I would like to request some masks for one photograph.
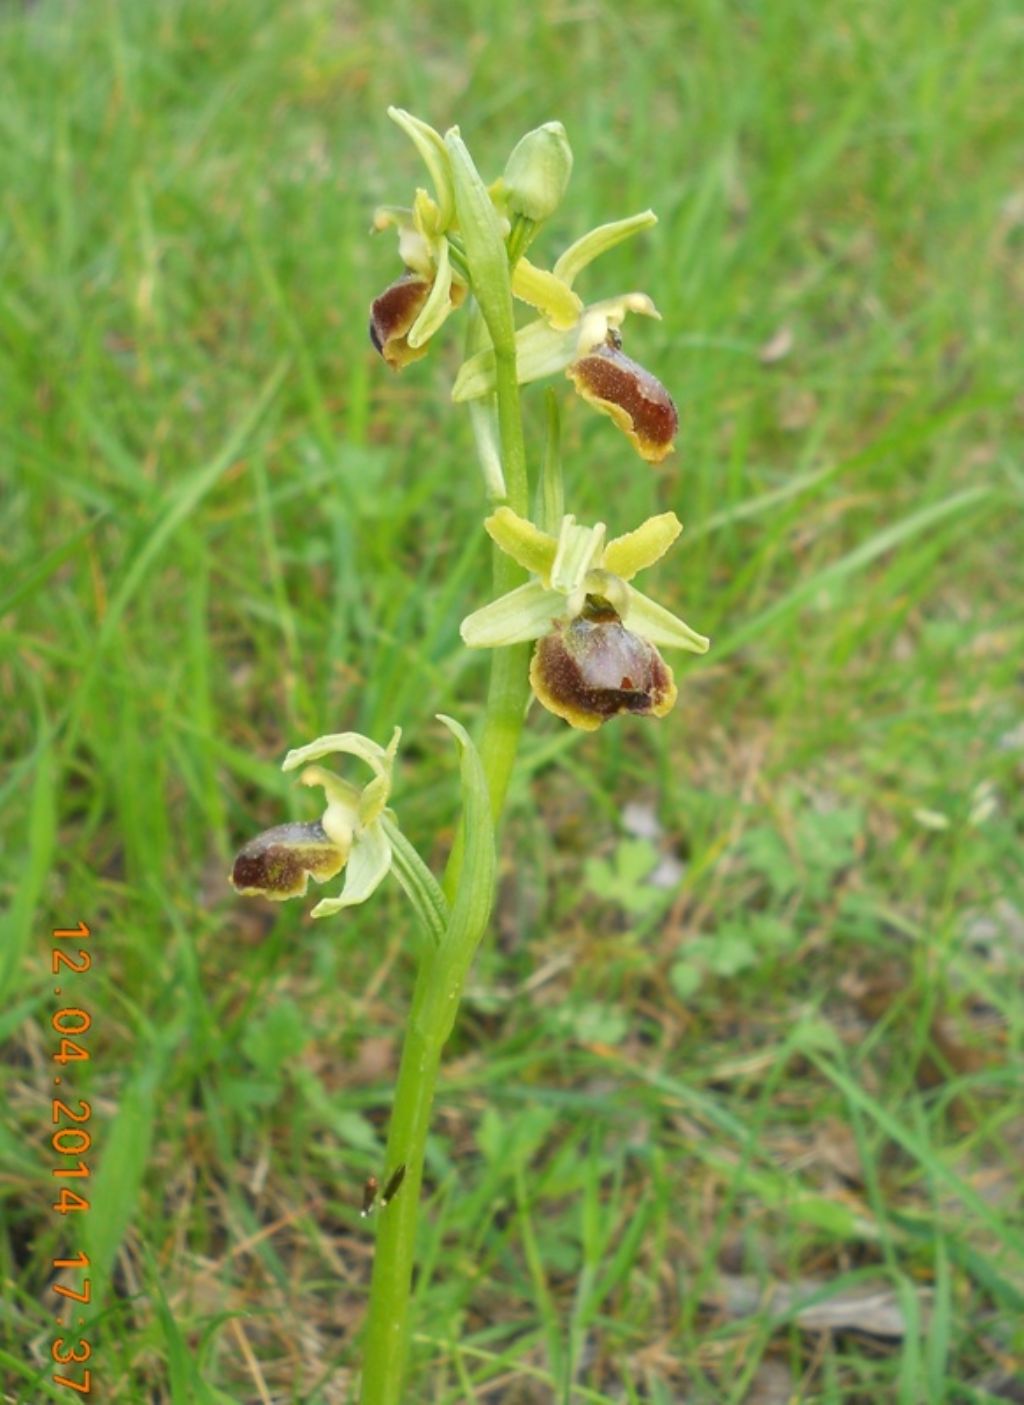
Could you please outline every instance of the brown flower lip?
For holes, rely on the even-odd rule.
[[[427,346],[412,348],[408,346],[407,336],[429,295],[432,283],[409,270],[389,286],[371,304],[369,328],[370,339],[376,349],[392,369],[397,370],[425,355]]]
[[[529,673],[535,694],[547,709],[582,730],[596,730],[605,722],[622,713],[662,717],[670,711],[678,696],[672,673],[654,646],[627,629],[613,608],[598,597],[588,596],[583,614],[567,622],[557,620],[551,633],[538,641]]]
[[[374,347],[393,370],[397,371],[426,355],[429,348],[428,342],[414,348],[408,344],[408,336],[431,292],[434,283],[409,269],[389,286],[370,305],[369,337]],[[466,287],[453,280],[449,295],[451,304],[457,308],[465,297]]]
[[[657,378],[622,352],[620,338],[613,331],[606,342],[569,366],[566,373],[581,396],[609,416],[628,436],[643,459],[653,463],[661,462],[672,450],[678,426],[677,410],[667,390]]]
[[[230,878],[233,887],[244,896],[259,895],[277,902],[305,894],[310,876],[322,883],[335,876],[344,865],[346,855],[328,836],[319,822],[307,823],[292,822],[277,826],[261,833],[247,843],[236,857]]]

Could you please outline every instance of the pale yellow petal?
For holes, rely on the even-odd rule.
[[[602,567],[625,580],[630,580],[640,571],[651,565],[662,557],[682,531],[682,525],[672,511],[648,518],[638,529],[611,540],[605,548],[601,561]]]
[[[522,257],[517,261],[512,277],[512,290],[514,295],[542,313],[550,326],[559,331],[567,331],[575,325],[583,309],[582,301],[563,280],[553,274],[530,263],[528,259]]]
[[[484,522],[485,529],[499,547],[525,569],[547,581],[557,550],[557,541],[509,508],[502,506]]]

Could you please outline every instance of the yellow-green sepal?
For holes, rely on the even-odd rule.
[[[460,628],[461,637],[466,645],[473,648],[496,648],[539,639],[549,631],[553,620],[565,612],[565,597],[561,593],[547,589],[538,581],[530,581],[482,607],[465,618]]]
[[[709,649],[710,640],[697,632],[675,615],[631,586],[627,585],[628,603],[623,619],[629,629],[655,646],[681,648],[701,655]]]
[[[391,868],[392,858],[391,844],[379,823],[371,823],[361,833],[359,842],[353,845],[345,871],[345,880],[342,892],[338,897],[322,899],[310,913],[313,918],[330,916],[347,907],[362,903],[374,892]]]
[[[578,274],[595,259],[635,234],[651,227],[657,223],[657,216],[649,209],[624,219],[604,224],[590,231],[567,248],[556,262],[552,272],[570,288]]]
[[[515,335],[517,377],[520,384],[529,383],[564,370],[577,360],[605,342],[609,332],[619,328],[630,312],[659,319],[660,315],[649,295],[634,292],[603,300],[584,308],[577,323],[567,331],[558,331],[542,318],[519,329]],[[470,400],[493,390],[496,382],[494,349],[484,349],[469,357],[459,369],[452,391],[452,400],[457,403]]]
[[[432,179],[437,197],[440,228],[445,230],[451,225],[456,209],[454,188],[449,157],[444,140],[438,132],[429,125],[403,109],[392,106],[387,109],[388,115],[413,141],[425,163]]]

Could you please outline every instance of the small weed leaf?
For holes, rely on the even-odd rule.
[[[599,858],[588,859],[585,866],[585,880],[590,892],[604,901],[618,906],[631,915],[642,916],[654,910],[664,902],[664,894],[646,882],[658,863],[658,852],[649,841],[642,839],[627,839],[618,844],[610,860]]]

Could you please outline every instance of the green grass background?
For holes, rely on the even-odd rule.
[[[410,919],[395,889],[340,922],[236,900],[224,884],[232,851],[256,829],[314,809],[277,771],[285,749],[327,730],[406,731],[394,801],[406,831],[440,865],[456,823],[454,750],[432,715],[478,719],[487,661],[460,648],[458,621],[487,598],[489,566],[468,423],[447,403],[459,334],[397,379],[367,347],[367,301],[398,272],[392,238],[366,237],[375,204],[407,200],[421,167],[384,110],[393,101],[462,132],[490,178],[524,129],[560,117],[577,154],[570,197],[535,252],[546,260],[591,225],[654,205],[662,222],[585,274],[587,298],[646,288],[665,320],[628,327],[628,349],[668,383],[681,409],[679,452],[653,471],[562,386],[570,508],[619,532],[672,507],[688,531],[646,587],[714,640],[706,659],[681,659],[679,708],[663,725],[626,719],[586,738],[533,714],[506,826],[494,937],[480,954],[440,1091],[425,1190],[410,1402],[982,1402],[1024,1399],[1021,776],[1024,27],[1013,3],[605,3],[355,5],[318,0],[46,0],[0,12],[0,368],[4,531],[0,543],[3,889],[2,1372],[6,1402],[80,1398],[53,1386],[51,1258],[89,1251],[94,1398],[120,1402],[344,1402],[352,1398],[373,1233],[358,1214],[363,1178],[377,1171],[411,975]],[[61,996],[91,1012],[90,1061],[66,1066],[71,1092],[92,1102],[88,1214],[53,1213],[50,927],[90,923],[93,964]],[[533,464],[543,446],[542,395],[527,400]],[[790,351],[769,365],[759,351],[784,328]]]

